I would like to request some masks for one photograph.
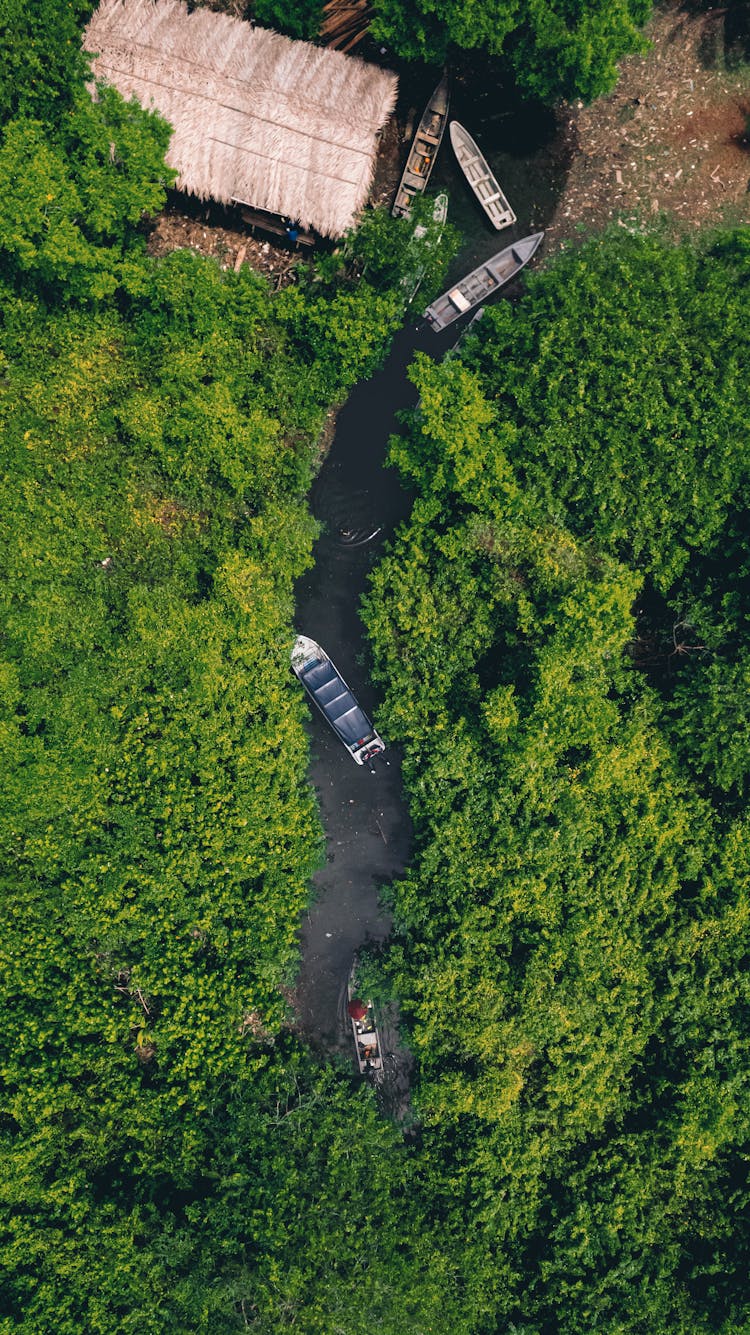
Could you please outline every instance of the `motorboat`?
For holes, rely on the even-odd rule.
[[[371,764],[373,758],[385,750],[385,744],[359,705],[350,689],[328,655],[317,642],[306,636],[298,635],[290,657],[292,669],[341,742],[358,765]]]

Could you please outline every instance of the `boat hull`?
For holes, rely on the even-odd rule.
[[[469,185],[490,221],[497,231],[516,223],[516,216],[489,165],[471,136],[459,122],[453,120],[450,125],[450,138],[455,155]]]
[[[539,232],[516,242],[496,254],[463,278],[452,288],[442,294],[424,311],[424,315],[435,332],[441,330],[465,313],[486,300],[517,276],[534,255],[542,242],[545,233]]]
[[[433,93],[423,114],[411,145],[405,169],[401,178],[392,209],[393,217],[408,217],[414,197],[425,190],[441,143],[447,122],[449,98],[448,79],[444,77]]]
[[[377,1079],[383,1068],[383,1055],[372,1000],[360,1003],[365,1007],[365,1015],[360,1019],[355,1019],[350,1013],[349,1018],[352,1030],[357,1064],[360,1074],[372,1076]],[[347,994],[349,1003],[356,1001],[356,986],[355,979],[357,963],[355,959],[348,981]]]
[[[385,750],[385,745],[360,706],[333,662],[317,642],[305,636],[298,636],[291,654],[292,669],[315,704],[356,763],[360,765],[368,763]]]

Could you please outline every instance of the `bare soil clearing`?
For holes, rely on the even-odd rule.
[[[276,291],[294,280],[294,269],[301,257],[300,252],[289,245],[276,245],[252,235],[242,222],[233,218],[232,211],[213,205],[204,206],[177,195],[156,220],[148,240],[148,253],[155,256],[162,256],[179,249],[191,249],[205,256],[214,257],[222,268],[237,270],[246,264],[267,277]]]
[[[642,225],[660,216],[674,234],[750,222],[750,144],[747,133],[750,110],[750,52],[736,19],[744,4],[711,9],[669,3],[657,12],[645,32],[652,45],[646,54],[622,61],[616,91],[587,107],[577,104],[560,108],[573,149],[568,177],[546,240],[554,246],[582,231],[598,231],[616,219],[625,225]]]

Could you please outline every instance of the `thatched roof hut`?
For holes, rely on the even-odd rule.
[[[378,134],[395,105],[397,76],[358,59],[285,37],[204,8],[190,12],[180,0],[103,0],[86,29],[83,46],[93,54],[93,75],[115,86],[126,97],[159,110],[174,127],[167,160],[179,172],[177,187],[202,198],[227,203],[240,201],[267,212],[287,216],[326,236],[340,237],[367,200],[373,174]]]

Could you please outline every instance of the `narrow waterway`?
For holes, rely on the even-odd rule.
[[[438,339],[425,326],[403,328],[397,335],[385,367],[369,381],[357,386],[338,418],[333,444],[309,497],[314,515],[325,526],[314,550],[315,566],[297,585],[296,629],[318,640],[334,660],[370,718],[377,715],[377,698],[369,680],[364,628],[358,611],[369,573],[394,529],[408,514],[411,502],[394,471],[384,466],[388,437],[397,429],[396,412],[415,403],[416,392],[405,374],[417,348],[439,357],[456,338],[455,329]],[[410,850],[410,826],[402,789],[399,751],[393,746],[375,764],[375,772],[356,766],[321,716],[311,712],[312,778],[317,793],[327,837],[327,862],[314,879],[315,901],[302,924],[302,964],[296,991],[300,1023],[308,1036],[330,1048],[342,1042],[341,1001],[353,955],[364,942],[384,939],[391,925],[379,906],[379,888],[406,868]],[[341,542],[341,530],[360,531],[364,538],[376,528],[381,530],[372,540],[356,547]]]
[[[309,504],[324,529],[314,551],[315,566],[296,586],[296,630],[319,641],[334,660],[367,713],[377,721],[377,698],[369,680],[365,630],[358,612],[369,574],[396,526],[408,515],[411,501],[394,470],[384,466],[389,436],[398,429],[396,414],[417,401],[406,371],[418,349],[440,359],[460,336],[471,314],[436,336],[419,317],[419,296],[413,321],[397,334],[385,366],[371,380],[358,385],[339,415],[332,447],[312,488]],[[314,901],[302,924],[302,962],[296,989],[298,1019],[305,1036],[326,1050],[348,1049],[349,1039],[343,1019],[346,981],[354,954],[364,943],[384,940],[392,925],[378,903],[381,887],[404,871],[410,856],[411,832],[401,781],[400,752],[393,746],[376,762],[375,773],[355,765],[321,716],[311,710],[312,778],[317,793],[327,842],[327,862],[314,879]],[[462,232],[465,241],[448,277],[455,279],[515,239],[543,227],[552,214],[566,175],[569,150],[549,118],[534,122],[514,117],[484,90],[458,87],[451,110],[478,139],[499,177],[519,218],[515,227],[498,234],[484,218],[464,182],[446,139],[436,166],[431,193],[448,188],[450,196],[449,217]],[[377,529],[375,538],[357,547],[341,543],[342,530],[368,535]],[[421,106],[432,88],[417,91]],[[405,121],[411,110],[404,105],[400,110]],[[504,298],[520,290],[515,283]]]

